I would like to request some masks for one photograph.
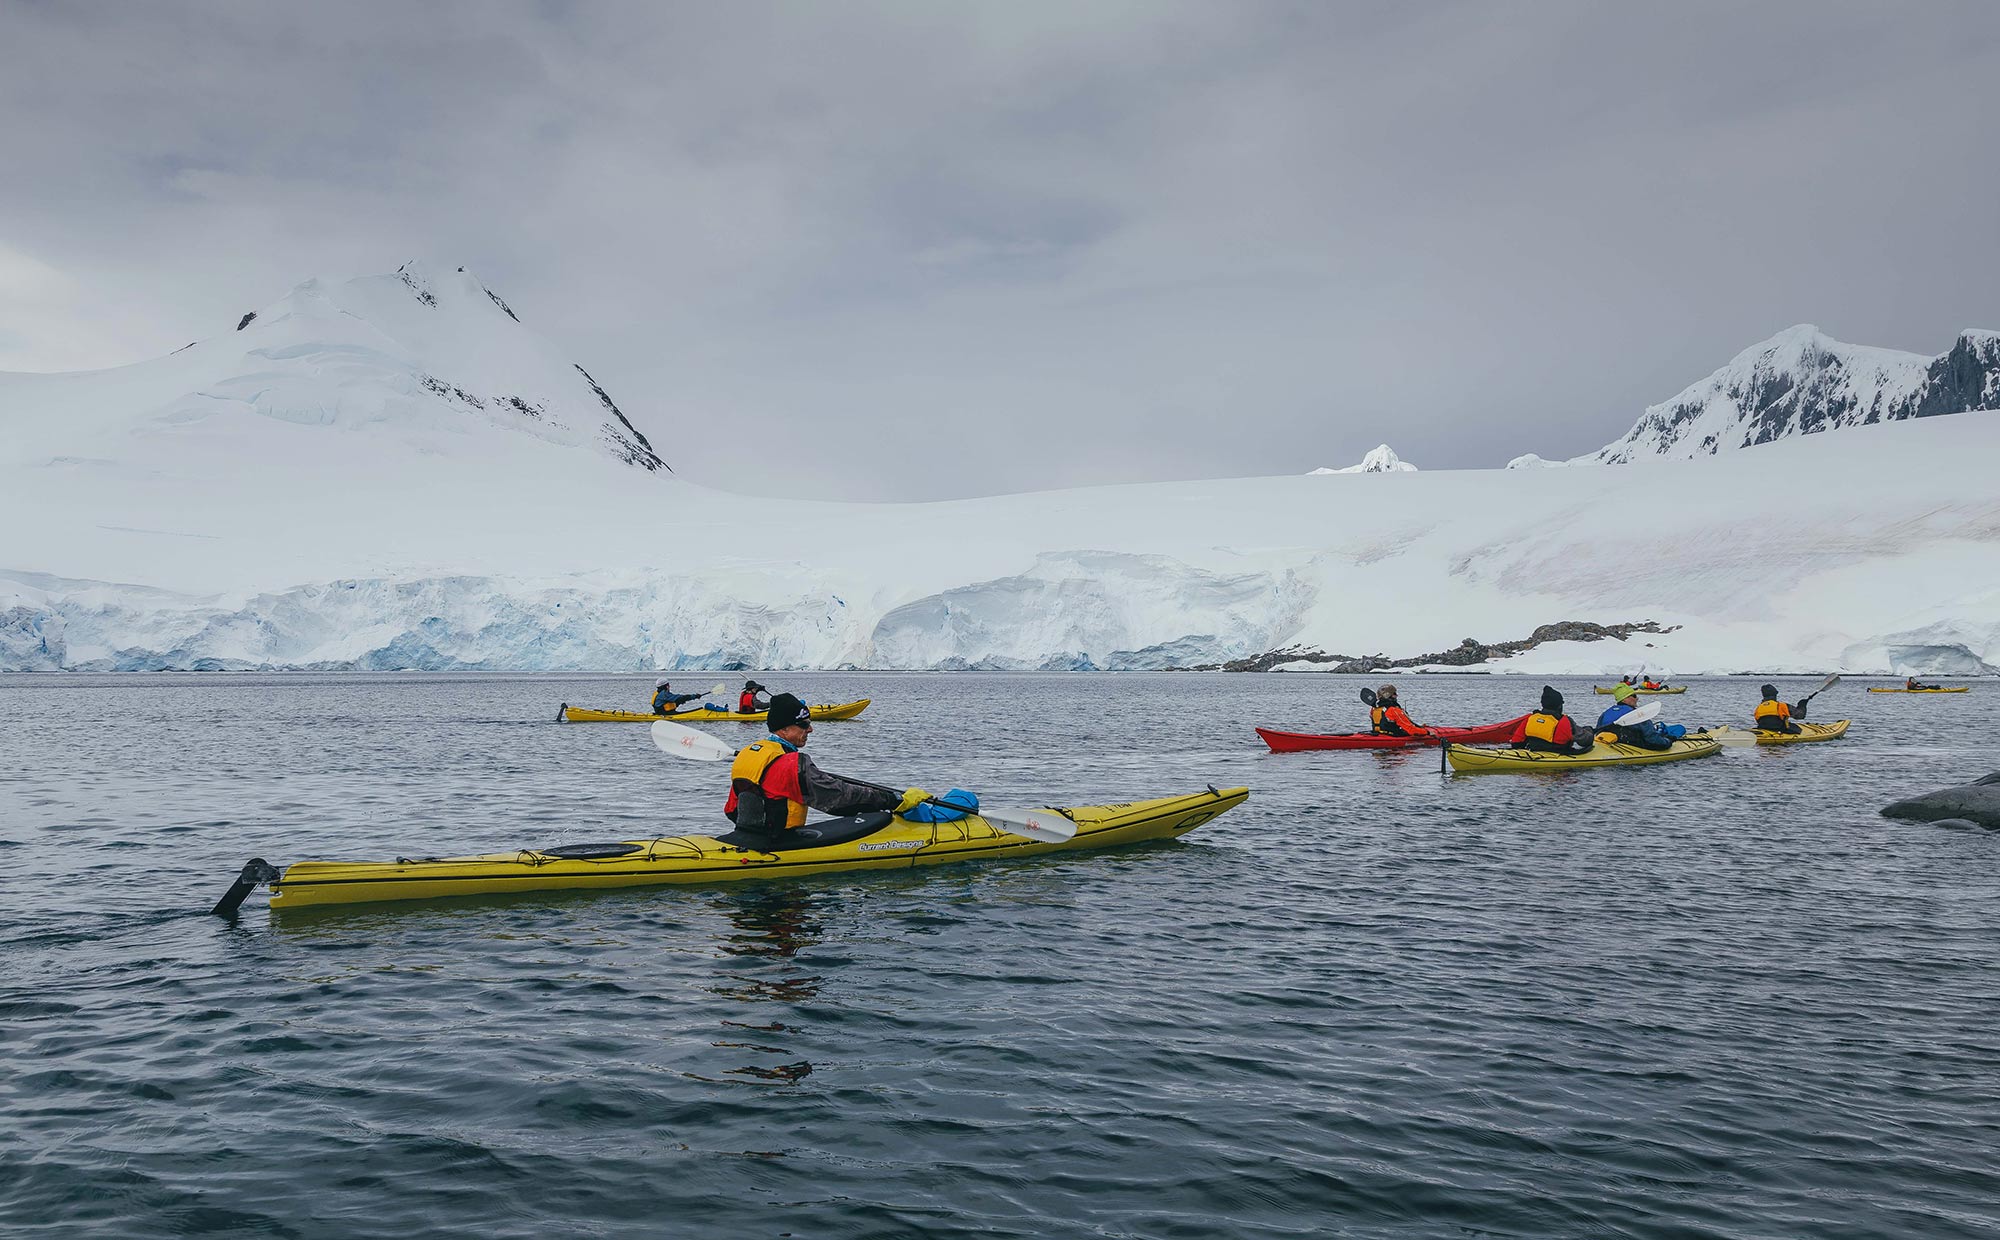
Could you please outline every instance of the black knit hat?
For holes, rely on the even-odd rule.
[[[1772,700],[1776,699],[1778,695],[1778,688],[1773,684],[1767,683],[1761,686],[1761,692],[1765,700]]]
[[[1544,685],[1541,692],[1541,711],[1546,714],[1553,715],[1561,715],[1563,711],[1564,701],[1563,695],[1552,686]]]
[[[745,682],[744,689],[747,691],[761,691],[768,688],[753,680],[749,680]]]
[[[810,724],[809,708],[791,693],[780,693],[772,699],[768,714],[768,728],[773,733],[796,724]]]

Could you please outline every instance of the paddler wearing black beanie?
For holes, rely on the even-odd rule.
[[[804,825],[808,808],[836,816],[878,811],[907,812],[930,797],[922,788],[911,788],[902,794],[823,771],[801,751],[813,729],[809,708],[791,693],[779,693],[771,701],[767,722],[770,734],[740,751],[732,763],[730,791],[723,811],[738,830],[776,844],[784,831]]]
[[[1563,711],[1564,696],[1551,686],[1545,685],[1541,689],[1540,709],[1524,718],[1516,727],[1510,739],[1512,746],[1538,752],[1581,753],[1593,748],[1593,734],[1580,731]]]
[[[1767,683],[1761,686],[1762,699],[1755,708],[1753,716],[1755,729],[1788,734],[1799,734],[1804,730],[1792,720],[1792,709],[1779,699],[1779,691],[1775,685]]]

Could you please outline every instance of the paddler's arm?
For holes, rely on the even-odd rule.
[[[804,752],[797,753],[797,770],[801,799],[811,808],[836,817],[866,812],[894,810],[902,801],[901,793],[883,791],[871,785],[859,783],[822,770]]]

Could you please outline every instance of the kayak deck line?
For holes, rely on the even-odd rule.
[[[698,834],[450,858],[398,858],[392,862],[298,862],[280,869],[254,858],[212,912],[229,918],[254,886],[269,886],[273,913],[299,908],[511,892],[586,890],[725,881],[768,875],[797,876],[853,870],[874,870],[1105,847],[1180,836],[1244,802],[1249,788],[1210,789],[1156,799],[1055,810],[1078,825],[1076,836],[1057,844],[1010,834],[977,814],[946,823],[915,823],[882,813],[810,823],[835,839],[766,851],[716,835]]]

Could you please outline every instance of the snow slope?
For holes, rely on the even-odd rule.
[[[1889,421],[2000,408],[2000,332],[1963,331],[1950,350],[1936,357],[1843,343],[1829,338],[1811,325],[1798,325],[1738,354],[1729,364],[1665,402],[1649,407],[1624,438],[1573,462],[1614,464],[1664,457],[1684,459],[1738,450],[1788,437]]]
[[[774,518],[761,502],[703,489],[648,466],[651,450],[553,350],[533,339],[471,278],[407,272],[330,291],[310,284],[239,331],[155,362],[90,375],[5,377],[0,393],[0,669],[238,667],[633,669],[660,667],[1158,667],[1242,657],[1297,644],[1353,655],[1405,655],[1520,637],[1550,621],[1658,621],[1673,633],[1528,651],[1495,670],[1606,673],[1644,662],[1671,674],[1741,670],[2000,671],[2000,498],[1988,462],[2000,458],[2000,418],[1923,418],[1786,440],[1749,451],[1627,467],[1366,473],[1335,486],[1309,476],[1097,488],[928,504],[790,504]],[[478,405],[423,384],[426,373],[483,400]],[[500,394],[518,396],[543,416],[511,414]]]
[[[413,262],[392,273],[330,286],[309,280],[273,306],[244,315],[234,329],[151,361],[105,371],[56,374],[0,374],[0,412],[7,434],[0,442],[0,463],[69,466],[88,481],[108,450],[127,471],[188,463],[212,464],[220,445],[235,459],[271,465],[302,449],[365,463],[418,454],[480,454],[488,444],[521,437],[600,454],[647,472],[665,470],[666,464],[588,373],[519,322],[512,308],[463,269],[446,273]]]

